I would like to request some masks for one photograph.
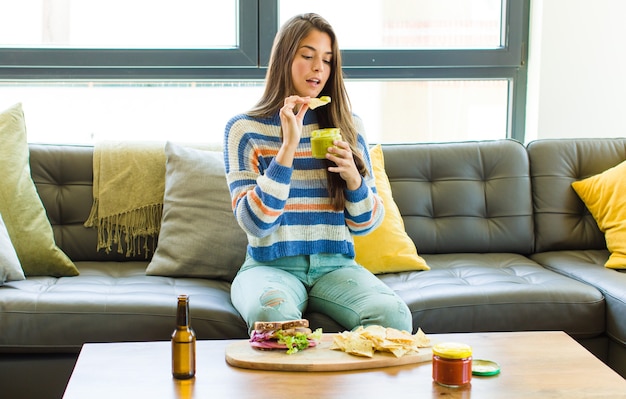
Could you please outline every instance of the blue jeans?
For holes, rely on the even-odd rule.
[[[288,257],[278,259],[269,263],[260,263],[248,256],[233,282],[231,289],[231,299],[233,304],[245,320],[250,330],[256,321],[277,321],[301,318],[304,311],[319,312],[327,315],[345,328],[351,330],[358,326],[379,325],[412,332],[412,316],[407,306],[399,296],[372,273],[356,263],[353,259],[342,255],[330,254]]]

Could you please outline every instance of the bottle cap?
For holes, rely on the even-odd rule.
[[[463,359],[468,358],[472,356],[472,349],[469,345],[461,343],[453,342],[445,342],[434,345],[432,349],[433,354],[439,356],[443,358],[452,359]]]
[[[490,360],[480,359],[474,359],[472,362],[472,374],[478,376],[492,376],[496,375],[500,373],[500,368],[499,364],[495,362]]]
[[[311,132],[311,137],[313,138],[330,137],[334,138],[337,137],[341,137],[340,134],[340,128],[325,128],[323,129],[318,129]]]

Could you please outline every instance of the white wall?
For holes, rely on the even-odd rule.
[[[526,141],[541,138],[594,137],[626,137],[626,0],[531,0],[527,103],[526,116]]]

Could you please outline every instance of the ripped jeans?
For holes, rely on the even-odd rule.
[[[280,258],[269,263],[260,263],[248,256],[233,282],[231,288],[231,299],[234,306],[242,316],[251,331],[255,321],[277,321],[301,318],[305,309],[309,312],[319,312],[327,315],[345,328],[351,330],[360,325],[379,325],[412,332],[412,316],[409,309],[402,299],[377,277],[348,257],[335,254],[319,254],[315,255]]]

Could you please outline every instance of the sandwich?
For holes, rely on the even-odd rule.
[[[317,345],[321,339],[323,329],[319,328],[313,332],[309,327],[309,322],[305,319],[299,319],[297,320],[270,322],[255,322],[254,329],[251,334],[250,343],[253,348],[269,350],[274,349],[286,350],[289,355]]]

